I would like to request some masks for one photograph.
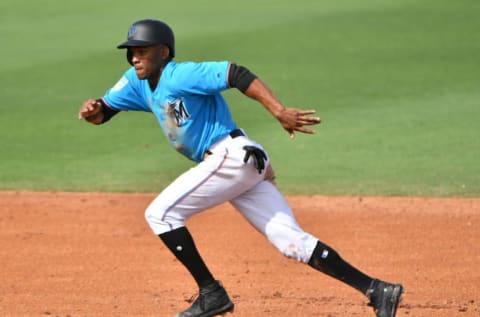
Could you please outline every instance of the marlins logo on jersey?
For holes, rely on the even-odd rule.
[[[168,115],[174,120],[177,127],[178,127],[182,126],[185,122],[190,116],[190,115],[182,99],[178,99],[173,103],[168,102],[167,111]]]

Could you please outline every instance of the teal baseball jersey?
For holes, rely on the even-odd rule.
[[[156,89],[152,91],[147,80],[139,80],[133,67],[126,71],[120,80],[104,95],[103,100],[109,107],[121,111],[139,111],[152,112],[156,117],[165,135],[172,146],[178,151],[190,159],[199,162],[203,159],[205,152],[215,143],[237,128],[232,118],[226,102],[220,92],[229,88],[228,80],[229,62],[204,62],[200,63],[188,62],[177,63],[171,60],[166,66],[163,71]]]

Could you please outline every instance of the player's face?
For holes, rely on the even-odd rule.
[[[136,73],[139,79],[153,79],[153,77],[157,76],[157,80],[160,73],[161,68],[165,65],[165,60],[162,53],[163,47],[161,46],[151,46],[149,47],[133,47],[129,48],[132,54],[132,63],[136,71]]]

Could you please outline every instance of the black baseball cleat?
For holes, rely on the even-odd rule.
[[[200,288],[199,295],[190,308],[176,315],[176,317],[209,317],[218,315],[222,315],[229,312],[233,312],[234,308],[234,303],[230,299],[226,291],[222,285],[217,281],[205,287]]]
[[[373,307],[377,317],[395,317],[397,308],[401,300],[402,295],[403,291],[403,286],[400,284],[393,284],[374,279],[366,293],[366,295],[370,301],[369,306]]]

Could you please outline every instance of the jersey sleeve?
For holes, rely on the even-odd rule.
[[[142,111],[151,112],[151,110],[143,97],[143,93],[133,67],[127,71],[113,87],[107,91],[102,99],[103,99],[108,106],[115,110],[122,111]]]
[[[173,80],[171,89],[174,90],[181,95],[186,94],[191,94],[210,95],[224,90],[230,88],[228,82],[228,73],[230,65],[230,62],[226,61],[220,62],[201,62],[203,63],[186,62],[178,65],[172,75]]]

